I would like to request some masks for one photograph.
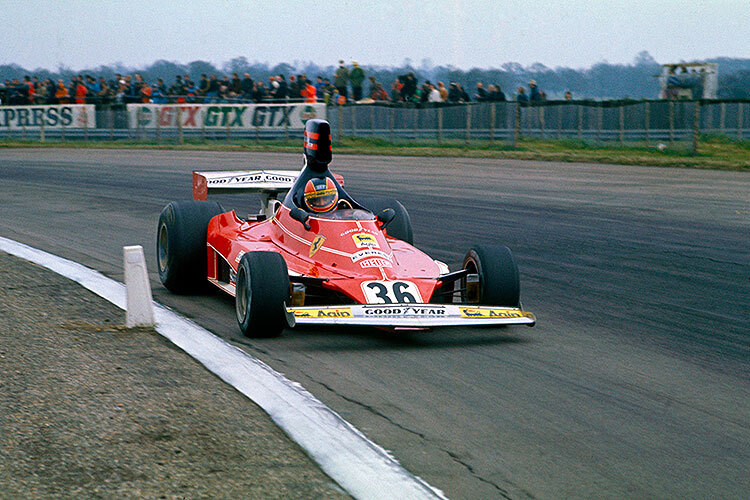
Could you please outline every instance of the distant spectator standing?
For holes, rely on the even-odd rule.
[[[288,87],[289,91],[289,99],[301,99],[300,89],[301,90],[300,84],[294,75],[290,75]]]
[[[339,68],[335,71],[334,78],[334,85],[338,91],[339,95],[346,99],[348,95],[349,70],[344,66],[344,61],[340,59],[339,64]]]
[[[475,99],[480,102],[488,100],[488,96],[487,91],[484,89],[482,81],[476,83],[476,90]]]
[[[437,103],[442,102],[442,99],[440,93],[434,85],[430,84],[430,89],[428,97],[428,102],[433,103]]]
[[[564,95],[564,99],[567,101],[571,101],[572,99],[572,94],[570,91],[566,91]]]
[[[441,100],[443,102],[447,101],[449,96],[449,92],[442,81],[438,81],[438,87],[437,89],[440,94]]]
[[[537,82],[534,80],[530,80],[529,85],[529,100],[532,102],[542,102],[542,97],[537,86]]]
[[[88,90],[84,84],[83,79],[79,77],[76,79],[75,94],[76,99],[75,100],[75,104],[86,104],[86,97],[88,93]]]
[[[249,73],[245,72],[241,84],[241,94],[244,99],[251,99],[253,90],[253,81]]]
[[[61,78],[58,82],[57,87],[55,92],[55,96],[57,103],[62,104],[69,104],[69,93],[67,88],[64,82]]]
[[[526,95],[524,87],[520,86],[519,86],[517,90],[516,101],[517,101],[522,104],[527,104],[528,102],[528,96]]]
[[[359,66],[357,62],[353,62],[353,67],[350,73],[349,77],[352,87],[352,92],[354,101],[359,101],[362,97],[362,87],[365,77],[365,73],[363,69]]]
[[[506,101],[506,96],[502,91],[499,85],[495,84],[490,85],[488,96],[488,100],[495,102],[501,102]]]

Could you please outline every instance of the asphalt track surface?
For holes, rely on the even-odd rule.
[[[524,306],[538,315],[536,328],[481,329],[453,328],[426,333],[394,334],[366,328],[311,328],[286,331],[280,339],[242,339],[235,323],[232,301],[218,294],[201,297],[173,296],[162,287],[155,273],[155,232],[159,212],[168,201],[191,198],[191,170],[300,167],[301,155],[202,152],[49,150],[0,150],[0,234],[76,261],[122,281],[122,245],[144,245],[155,298],[238,345],[302,385],[395,456],[406,468],[456,498],[747,498],[750,486],[750,176],[745,173],[639,167],[468,159],[336,156],[331,169],[344,175],[350,194],[397,196],[411,213],[416,245],[456,269],[470,244],[497,242],[511,247],[520,264]],[[250,211],[250,203],[232,196],[224,205]]]

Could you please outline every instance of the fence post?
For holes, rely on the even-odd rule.
[[[178,140],[180,145],[184,144],[184,140],[182,124],[182,108],[181,106],[177,106],[177,118]]]
[[[289,121],[290,120],[286,119],[284,121],[285,141],[289,141]],[[283,111],[288,111],[289,103],[289,97],[285,95],[285,110]],[[328,106],[328,104],[326,104],[326,109]],[[327,108],[326,110],[326,117],[327,115]]]
[[[544,111],[545,109],[543,105],[540,105],[539,109],[539,113],[540,129],[541,139],[544,139],[545,135],[545,113]]]
[[[700,113],[701,101],[696,99],[694,110],[693,128],[692,147],[692,154],[697,154],[699,136],[700,126]]]
[[[161,139],[161,115],[162,109],[160,108],[156,108],[157,110],[155,114],[156,124],[156,140],[157,144],[159,144]]]
[[[619,109],[619,141],[621,145],[624,143],[624,106],[620,106]]]
[[[496,109],[497,103],[493,102],[491,105],[490,110],[490,136],[489,138],[491,143],[494,142],[494,133],[496,117]]]
[[[601,102],[599,102],[597,108],[597,142],[601,142],[601,136],[603,121],[603,107],[601,106]]]
[[[578,137],[580,141],[582,139],[583,117],[583,106],[580,105],[577,107],[578,111]]]
[[[343,125],[343,106],[340,104],[338,104],[338,142],[340,143],[342,139]]]
[[[668,117],[669,123],[669,139],[670,145],[674,143],[674,101],[669,99],[669,113]]]
[[[415,106],[413,114],[414,118],[413,123],[414,141],[417,141],[418,125],[419,115],[418,110]]]
[[[88,142],[88,125],[89,117],[87,111],[86,113],[86,108],[84,108],[84,140]]]
[[[371,131],[371,137],[375,137],[375,111],[374,113],[375,106],[371,104],[370,109],[370,115],[371,121],[370,119]]]
[[[442,107],[438,107],[438,117],[437,138],[438,144],[442,144],[442,139],[443,117],[443,109]]]
[[[201,133],[202,141],[205,142],[206,140],[206,129],[205,131],[206,119],[205,115],[206,111],[206,108],[202,106],[201,109]],[[256,140],[257,138],[257,126],[256,128]]]
[[[743,103],[739,101],[738,105],[737,116],[737,136],[740,141],[743,139],[742,126],[744,122],[743,117]]]
[[[723,134],[725,133],[725,129],[726,107],[726,103],[722,102],[720,105],[720,133]]]
[[[647,100],[645,103],[645,122],[644,126],[645,130],[645,139],[647,144],[649,143],[650,137],[649,129],[650,125],[650,104]]]
[[[470,142],[471,119],[471,105],[468,103],[466,103],[466,135],[465,140],[467,144]]]
[[[557,139],[559,140],[561,139],[562,129],[562,111],[563,107],[559,106],[557,108],[558,121],[557,126]]]
[[[110,129],[110,140],[113,141],[114,139],[114,110],[111,105],[110,105],[108,109],[108,113]]]
[[[136,118],[137,122],[136,133],[136,137],[137,139],[141,139],[141,122],[142,108],[139,106],[137,109]]]
[[[390,111],[389,123],[390,135],[390,141],[393,142],[394,140],[395,115],[395,108],[391,106]]]
[[[44,124],[45,120],[44,117],[43,117],[40,124],[40,142],[43,143],[45,142],[45,129]]]
[[[515,111],[514,136],[513,143],[513,147],[517,149],[518,145],[520,132],[520,102],[516,100]]]
[[[352,137],[356,137],[357,133],[357,121],[356,117],[357,113],[357,109],[358,105],[355,104],[351,107],[352,111]]]

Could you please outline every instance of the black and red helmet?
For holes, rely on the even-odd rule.
[[[333,180],[329,177],[323,177],[321,178],[312,178],[305,184],[304,195],[304,203],[307,209],[316,213],[322,213],[334,210],[339,200],[338,190]]]

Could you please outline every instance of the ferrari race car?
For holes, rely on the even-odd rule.
[[[307,120],[304,135],[304,165],[301,171],[229,171],[193,172],[193,200],[173,202],[164,207],[158,222],[157,241],[158,274],[165,287],[176,294],[194,293],[209,283],[235,297],[236,316],[241,332],[252,337],[278,336],[286,328],[307,324],[370,325],[395,330],[422,330],[440,326],[477,325],[535,325],[535,316],[520,307],[518,267],[508,247],[479,245],[468,250],[461,269],[450,273],[448,267],[414,247],[409,214],[397,200],[378,198],[355,200],[345,192],[343,178],[328,169],[332,154],[330,127],[326,120]],[[207,198],[209,193],[236,193],[244,191],[257,192],[261,199],[261,213],[243,218]]]

